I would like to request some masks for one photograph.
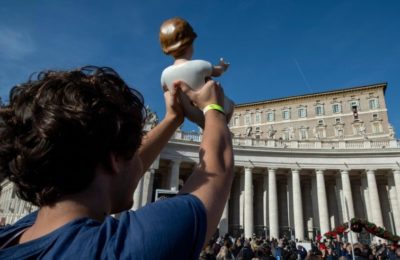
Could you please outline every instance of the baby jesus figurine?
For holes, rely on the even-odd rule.
[[[219,64],[214,66],[209,61],[199,60],[191,60],[194,51],[193,46],[193,42],[197,36],[190,24],[182,18],[173,18],[165,21],[161,26],[159,36],[162,49],[165,54],[173,56],[174,60],[174,64],[163,70],[161,77],[161,83],[164,88],[171,89],[174,81],[181,80],[194,90],[201,88],[211,77],[219,77],[228,69],[229,65],[221,57]],[[185,115],[193,122],[203,128],[204,124],[204,116],[202,111],[193,105],[187,96],[183,94],[180,97],[184,110]],[[223,107],[228,123],[232,115],[234,103],[230,99],[225,96]]]

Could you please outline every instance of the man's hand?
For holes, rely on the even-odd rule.
[[[224,97],[223,90],[218,82],[210,80],[202,87],[200,89],[194,90],[185,83],[181,81],[174,82],[174,87],[186,94],[196,107],[198,107],[201,111],[206,106],[210,104],[218,104],[223,106],[223,101]]]
[[[166,113],[165,118],[170,119],[176,121],[177,124],[180,125],[183,123],[184,119],[184,114],[182,106],[179,101],[178,94],[178,90],[179,92],[178,86],[174,84],[170,91],[166,88],[164,88],[164,96],[166,109]]]

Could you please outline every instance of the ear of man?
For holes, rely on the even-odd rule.
[[[120,172],[121,168],[122,158],[117,153],[111,152],[110,151],[108,158],[108,162],[106,166],[105,164],[105,168],[109,170],[108,172],[111,174],[117,174]]]

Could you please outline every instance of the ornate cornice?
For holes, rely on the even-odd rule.
[[[253,102],[238,104],[235,105],[235,108],[246,108],[251,109],[257,107],[261,105],[275,103],[285,101],[289,101],[302,99],[314,97],[321,97],[333,95],[333,94],[357,92],[364,90],[380,88],[383,88],[383,92],[384,94],[387,87],[387,83],[376,83],[378,84],[373,84],[364,86],[360,86],[356,87],[339,89],[330,91],[320,92],[308,94],[287,97],[267,100]]]

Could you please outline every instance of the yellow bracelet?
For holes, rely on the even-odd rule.
[[[221,105],[215,104],[211,104],[207,105],[205,108],[204,106],[203,113],[204,115],[207,111],[212,110],[216,110],[222,113],[223,114],[225,114],[223,107],[219,106]]]

